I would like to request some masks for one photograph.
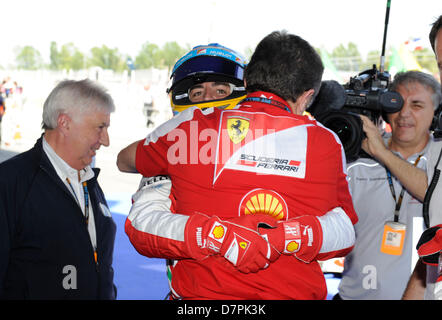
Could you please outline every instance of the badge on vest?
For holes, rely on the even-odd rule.
[[[380,251],[386,254],[393,255],[401,255],[403,250],[406,230],[406,225],[402,223],[391,221],[385,222],[381,247]]]
[[[111,213],[107,206],[104,204],[100,202],[100,207],[102,212],[104,216],[108,217],[112,217]]]

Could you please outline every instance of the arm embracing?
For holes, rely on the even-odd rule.
[[[329,199],[332,206],[335,205],[333,209],[319,216],[313,215],[305,215],[297,217],[285,222],[280,222],[276,229],[260,229],[260,232],[268,235],[269,242],[273,244],[277,250],[284,254],[294,255],[298,259],[304,262],[308,263],[315,260],[323,260],[347,255],[352,249],[355,241],[355,232],[353,226],[358,220],[352,201],[348,185],[344,166],[345,160],[345,156],[341,144],[336,140],[341,152],[336,152],[336,148],[332,149],[330,153],[326,154],[327,163],[333,172],[330,172],[336,192],[334,196]]]
[[[273,218],[263,215],[257,215],[235,218],[228,221],[224,221],[215,216],[208,216],[201,214],[187,215],[172,213],[171,209],[173,201],[170,197],[171,183],[169,177],[163,176],[148,178],[143,178],[139,191],[133,197],[134,203],[125,224],[125,230],[132,244],[140,254],[150,257],[156,257],[170,259],[190,259],[201,260],[213,255],[219,255],[223,257],[240,271],[245,273],[254,272],[267,267],[271,263],[280,256],[258,232],[258,225],[274,226],[276,222]]]
[[[117,159],[117,166],[120,171],[125,172],[132,173],[136,173],[138,172],[136,168],[136,152],[139,141],[136,141],[120,151],[118,154]]]

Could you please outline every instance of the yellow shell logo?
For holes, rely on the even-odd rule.
[[[220,239],[224,236],[225,230],[224,232],[224,227],[220,225],[217,226],[213,229],[212,234],[215,239]]]
[[[299,245],[296,241],[293,241],[289,242],[286,246],[286,250],[289,252],[294,252],[299,249]]]
[[[242,200],[240,206],[240,215],[257,214],[266,214],[271,216],[278,220],[286,220],[288,215],[288,211],[287,206],[283,198],[277,193],[273,191],[269,190],[259,189],[255,189],[248,193]]]

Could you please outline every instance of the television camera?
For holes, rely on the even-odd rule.
[[[387,120],[386,114],[400,111],[403,105],[403,99],[397,92],[389,91],[388,88],[390,80],[390,76],[388,72],[384,71],[386,39],[391,0],[387,0],[386,14],[381,57],[379,71],[374,64],[372,69],[361,72],[358,76],[351,78],[349,82],[343,86],[339,85],[336,81],[323,81],[318,95],[313,103],[307,110],[311,114],[324,125],[336,133],[342,142],[348,163],[355,160],[359,157],[368,155],[361,148],[362,141],[365,137],[359,115],[366,115],[376,124],[380,123],[381,119]],[[430,130],[432,130],[435,138],[442,138],[442,103],[437,109]]]
[[[382,118],[386,119],[386,114],[400,111],[403,105],[403,100],[399,93],[387,90],[390,80],[389,72],[380,72],[374,64],[372,69],[367,70],[354,77],[352,77],[348,83],[342,86],[335,81],[323,81],[318,95],[313,103],[307,110],[310,113],[321,123],[336,133],[340,139],[345,151],[348,163],[355,160],[359,157],[367,155],[361,149],[362,141],[365,137],[362,127],[362,122],[359,115],[364,115],[371,119],[376,125],[380,125]]]

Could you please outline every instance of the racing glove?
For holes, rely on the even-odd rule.
[[[442,234],[442,224],[430,228],[424,231],[419,240],[417,246],[418,253],[423,262],[429,265],[438,266],[438,277],[435,284],[434,291],[434,296],[436,300],[442,300]]]
[[[424,231],[421,236],[416,247],[419,255],[422,259],[424,263],[431,265],[436,266],[438,265],[439,253],[442,249],[442,224],[430,228]]]
[[[273,245],[276,250],[282,254],[291,255],[304,262],[307,263],[311,262],[318,254],[322,244],[322,229],[319,220],[314,216],[307,215],[294,218],[284,222],[280,221],[276,228],[259,228],[259,233],[266,237],[271,245]]]
[[[199,260],[211,255],[219,255],[225,258],[231,263],[240,271],[244,273],[256,272],[265,268],[279,257],[279,253],[258,233],[258,228],[265,230],[267,228],[276,227],[277,221],[272,217],[265,215],[248,215],[228,220],[222,220],[215,216],[210,217],[200,214],[195,214],[190,217],[186,225],[185,232],[186,241],[189,250],[194,258]]]

